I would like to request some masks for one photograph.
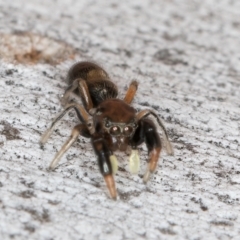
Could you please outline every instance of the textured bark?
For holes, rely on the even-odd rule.
[[[0,88],[1,92],[0,147],[0,239],[181,239],[239,239],[240,231],[240,151],[240,22],[239,18],[240,2],[223,0],[137,1],[69,1],[65,0],[53,1],[42,0],[28,1],[21,0],[8,2],[0,0]],[[128,154],[116,153],[120,166],[115,178],[119,196],[117,202],[108,198],[106,186],[97,166],[96,157],[88,139],[80,138],[64,156],[58,168],[50,173],[47,168],[56,153],[70,134],[72,129],[79,122],[73,111],[63,119],[43,149],[39,144],[39,139],[57,113],[61,111],[60,98],[66,87],[65,77],[68,69],[76,60],[92,59],[103,65],[119,88],[120,98],[123,98],[127,85],[136,78],[140,85],[132,105],[138,109],[154,109],[164,121],[174,146],[175,156],[168,156],[163,152],[156,173],[147,185],[143,184],[142,178],[147,165],[147,149],[143,144],[140,150],[141,167],[139,175],[131,175],[128,170]],[[27,36],[27,40],[21,40],[21,36]]]

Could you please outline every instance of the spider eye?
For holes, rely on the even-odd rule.
[[[119,135],[121,132],[120,128],[118,126],[114,126],[110,128],[110,134],[113,135]]]
[[[133,132],[133,128],[131,126],[128,126],[124,127],[124,133],[125,135],[129,135]]]
[[[108,128],[110,127],[110,123],[107,119],[105,122],[105,127]]]

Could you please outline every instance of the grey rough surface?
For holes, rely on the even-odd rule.
[[[57,113],[61,110],[59,99],[66,86],[64,78],[68,69],[75,60],[69,60],[55,66],[47,64],[21,65],[8,62],[1,55],[0,66],[1,114],[0,131],[0,239],[182,239],[239,239],[240,231],[240,151],[240,22],[239,18],[240,2],[227,0],[138,1],[124,2],[112,1],[52,1],[42,0],[28,1],[20,0],[10,3],[0,0],[0,33],[9,34],[20,31],[28,31],[66,42],[76,50],[76,60],[92,59],[101,63],[105,66],[118,86],[122,97],[127,86],[134,77],[140,82],[138,93],[133,104],[137,109],[152,108],[164,119],[175,149],[175,156],[171,157],[163,153],[156,174],[146,186],[142,182],[142,175],[145,169],[147,154],[145,145],[141,149],[141,170],[139,175],[135,176],[130,175],[127,168],[128,156],[118,152],[121,169],[115,177],[120,198],[116,202],[109,199],[90,144],[88,140],[80,138],[64,157],[55,172],[48,172],[46,168],[77,122],[73,113],[64,119],[43,149],[39,145],[39,139]]]

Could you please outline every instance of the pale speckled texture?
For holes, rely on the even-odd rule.
[[[112,201],[107,195],[105,185],[99,172],[95,157],[88,139],[80,138],[63,158],[59,167],[53,172],[48,172],[46,168],[77,122],[75,115],[71,114],[63,120],[45,147],[41,149],[38,143],[41,135],[61,108],[59,100],[66,86],[64,79],[68,69],[74,61],[67,61],[53,67],[47,64],[27,65],[17,65],[1,60],[0,69],[1,111],[0,134],[0,239],[180,239],[239,239],[240,233],[240,151],[240,41],[240,1],[221,0],[137,1],[79,1],[52,1],[42,0],[28,1],[20,0],[10,3],[0,0],[0,33],[12,33],[16,31],[29,31],[66,42],[77,50],[77,60],[93,59],[106,67],[119,88],[121,97],[132,79],[137,79],[141,83],[133,105],[138,109],[153,108],[164,120],[174,146],[175,156],[171,157],[163,153],[156,174],[146,186],[142,182],[142,176],[146,166],[147,153],[144,144],[140,150],[142,163],[139,176],[129,175],[126,155],[117,153],[121,168],[115,178],[119,194],[119,201]]]

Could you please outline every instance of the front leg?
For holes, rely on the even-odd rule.
[[[150,175],[154,172],[157,166],[158,161],[162,147],[162,144],[159,135],[153,122],[149,119],[143,119],[139,121],[139,126],[136,131],[131,141],[132,148],[136,150],[137,146],[144,142],[145,142],[146,145],[148,149],[148,166],[145,174],[143,179],[145,183],[149,180]]]
[[[98,162],[100,170],[104,178],[108,189],[111,196],[115,201],[117,196],[117,195],[114,178],[113,177],[113,170],[114,166],[111,165],[111,160],[114,159],[115,161],[114,157],[108,147],[103,135],[96,133],[95,133],[92,138],[92,144],[96,154],[98,158]]]
[[[136,93],[138,86],[138,82],[134,80],[135,81],[132,81],[129,87],[125,96],[124,101],[125,102],[128,104],[132,104],[131,103]]]

